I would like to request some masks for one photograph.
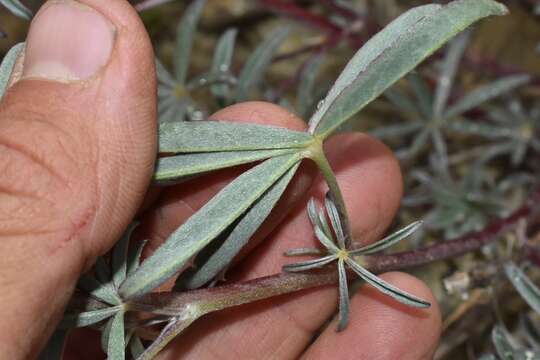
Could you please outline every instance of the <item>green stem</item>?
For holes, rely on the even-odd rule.
[[[316,139],[309,149],[309,157],[315,162],[322,174],[326,182],[330,192],[342,217],[343,226],[345,234],[347,240],[346,247],[349,248],[352,237],[349,225],[349,218],[344,199],[335,174],[323,150],[323,139]]]

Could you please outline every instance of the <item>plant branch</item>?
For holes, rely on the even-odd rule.
[[[155,293],[148,294],[133,300],[128,304],[129,310],[134,311],[151,312],[156,314],[180,317],[185,315],[189,312],[195,312],[199,316],[227,308],[302,290],[336,283],[338,279],[337,273],[332,266],[317,272],[307,273],[283,273],[234,284],[180,293],[171,292]],[[508,217],[494,221],[483,231],[472,233],[456,239],[442,242],[426,247],[414,250],[385,255],[377,255],[365,256],[367,268],[371,271],[377,273],[400,269],[405,269],[455,257],[477,250],[484,246],[497,240],[502,235],[514,229],[521,219],[530,219],[538,214],[540,199],[540,188],[529,197],[528,202]]]
[[[370,256],[367,260],[369,269],[375,272],[389,271],[419,266],[427,264],[436,261],[444,260],[460,256],[466,253],[477,250],[490,243],[494,242],[502,235],[515,228],[520,220],[528,218],[533,212],[533,206],[538,207],[538,204],[526,204],[507,217],[496,221],[488,225],[483,231],[468,234],[453,240],[439,242],[433,245],[416,249],[415,250],[385,255],[376,255]],[[535,197],[538,203],[540,193],[537,192]]]

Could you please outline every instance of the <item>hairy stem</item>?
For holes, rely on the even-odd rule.
[[[352,237],[352,234],[350,233],[349,218],[344,199],[341,190],[334,172],[325,155],[323,149],[322,140],[317,140],[312,146],[310,153],[310,157],[318,167],[322,174],[328,186],[331,195],[337,207],[343,221],[342,226],[343,226],[346,238],[346,247],[349,248]]]
[[[169,292],[147,294],[128,303],[129,310],[146,312],[179,317],[186,316],[190,313],[196,313],[198,317],[208,313],[272,297],[315,287],[337,283],[337,273],[333,267],[329,267],[320,271],[302,274],[296,273],[283,273],[239,283],[181,293]],[[538,214],[540,199],[540,189],[530,196],[528,202],[507,218],[497,220],[491,224],[483,231],[472,233],[456,239],[442,242],[420,249],[385,255],[378,255],[366,256],[368,270],[378,273],[399,269],[405,269],[459,256],[478,249],[498,239],[504,234],[515,228],[521,219],[529,220]]]

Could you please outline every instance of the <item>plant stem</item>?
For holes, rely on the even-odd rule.
[[[328,186],[331,196],[336,204],[341,216],[342,224],[346,238],[346,247],[349,248],[352,240],[352,236],[349,224],[349,218],[344,199],[335,174],[324,153],[323,146],[323,140],[316,137],[316,139],[310,150],[310,157],[318,167],[322,174]]]
[[[298,291],[320,286],[329,285],[337,283],[338,277],[334,267],[328,267],[320,271],[302,274],[296,273],[282,273],[248,281],[211,288],[195,290],[181,293],[169,292],[147,294],[131,301],[128,305],[130,311],[152,312],[156,314],[175,316],[185,316],[195,308],[198,316],[223,309]],[[472,233],[456,239],[442,242],[424,248],[387,255],[377,255],[365,256],[368,270],[378,273],[399,269],[405,269],[459,256],[478,249],[498,239],[504,234],[515,228],[521,219],[529,220],[538,215],[540,195],[540,188],[529,197],[529,201],[507,218],[497,220],[491,224],[483,231]]]

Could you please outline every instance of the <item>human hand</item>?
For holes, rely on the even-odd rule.
[[[35,358],[55,327],[81,273],[112,246],[135,215],[144,211],[139,236],[150,239],[149,250],[156,246],[238,173],[234,170],[222,171],[179,186],[165,189],[157,196],[146,196],[156,151],[156,89],[152,48],[144,27],[130,5],[124,0],[83,0],[84,6],[63,0],[48,3],[34,20],[28,38],[25,62],[21,77],[7,92],[0,105],[0,145],[3,149],[0,212],[0,250],[3,255],[0,261],[0,314],[3,320],[0,326],[0,358],[13,359]],[[243,306],[207,316],[196,323],[162,353],[163,359],[192,358],[295,358],[303,356],[310,359],[429,359],[434,352],[440,331],[440,315],[433,294],[418,280],[401,272],[381,275],[385,280],[432,303],[428,310],[409,309],[365,285],[352,299],[350,324],[346,331],[337,334],[332,324],[319,335],[319,331],[336,308],[336,288],[327,287]],[[363,134],[337,135],[327,143],[327,152],[345,196],[355,237],[366,243],[380,239],[399,206],[401,194],[401,176],[398,164],[387,147]],[[229,280],[244,280],[280,272],[281,266],[290,261],[282,256],[284,250],[316,244],[305,210],[306,195],[321,197],[325,191],[324,181],[318,177],[308,186],[311,171],[304,167],[288,194],[290,213],[266,238],[247,260],[239,264],[228,273]],[[304,123],[293,115],[272,104],[253,102],[231,106],[213,115],[213,119],[261,123],[302,130]],[[65,353],[68,359],[101,359],[97,337],[86,331],[74,333]]]

